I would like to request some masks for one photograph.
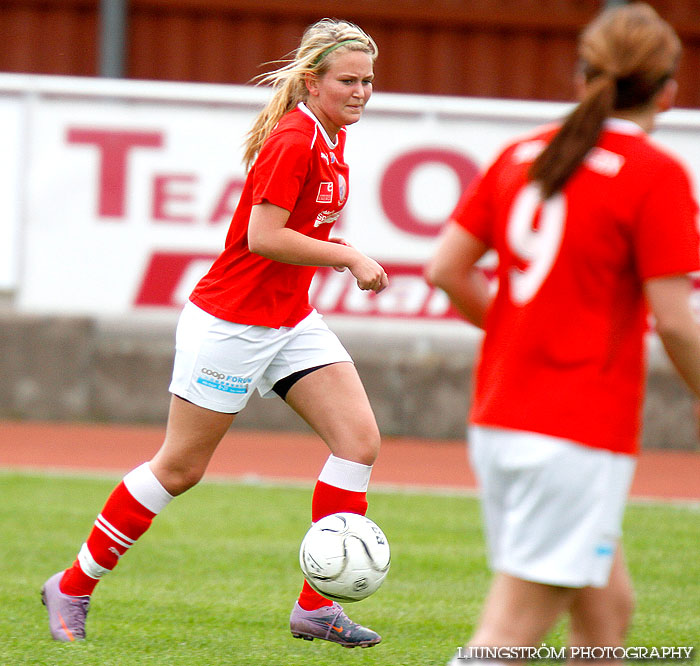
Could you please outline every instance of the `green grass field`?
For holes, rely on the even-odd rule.
[[[309,523],[310,489],[204,483],[167,507],[147,534],[96,591],[87,624],[88,641],[71,645],[54,643],[49,637],[45,611],[39,600],[39,587],[48,576],[71,562],[115,480],[0,473],[0,664],[74,665],[148,665],[327,666],[331,664],[443,666],[472,629],[489,582],[480,527],[478,502],[470,497],[371,491],[369,516],[382,526],[392,545],[392,569],[383,587],[371,598],[346,608],[352,617],[380,632],[384,642],[375,648],[349,650],[317,640],[310,642],[292,639],[288,629],[288,616],[302,581],[297,559],[298,545]],[[638,596],[637,612],[628,644],[635,646],[698,646],[700,635],[700,509],[657,505],[631,505],[625,520],[625,545]],[[566,642],[563,622],[548,639],[548,645],[561,646]]]

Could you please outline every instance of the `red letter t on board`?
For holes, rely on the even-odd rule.
[[[103,217],[123,217],[126,197],[127,167],[128,154],[134,147],[160,148],[163,144],[162,132],[127,131],[69,128],[67,135],[67,143],[95,145],[100,153],[98,211],[98,216]]]

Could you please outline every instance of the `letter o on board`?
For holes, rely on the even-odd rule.
[[[478,166],[462,153],[445,149],[431,148],[414,150],[403,154],[388,165],[381,182],[380,191],[382,208],[390,221],[397,227],[406,232],[416,235],[433,237],[439,234],[440,228],[434,224],[423,221],[411,211],[408,199],[408,185],[411,175],[418,167],[431,163],[438,163],[446,166],[456,172],[462,191],[478,173]]]

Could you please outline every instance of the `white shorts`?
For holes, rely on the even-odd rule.
[[[345,348],[315,310],[295,326],[276,329],[267,327],[238,324],[218,319],[188,301],[181,314],[176,333],[176,351],[170,392],[199,406],[222,413],[236,413],[243,409],[255,388],[264,397],[273,397],[272,389],[276,382],[296,372],[321,365],[352,360]]]
[[[613,560],[621,533],[623,514],[636,463],[635,457],[592,448],[566,440],[536,433],[472,426],[468,432],[470,460],[481,487],[483,513],[490,564],[493,569],[528,581],[567,587],[606,587]]]

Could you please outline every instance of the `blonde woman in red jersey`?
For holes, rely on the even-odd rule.
[[[273,96],[256,120],[246,142],[245,161],[250,170],[228,232],[224,250],[191,295],[178,324],[170,410],[165,441],[153,459],[131,471],[111,494],[72,567],[51,577],[41,590],[54,639],[67,642],[85,638],[85,620],[92,592],[101,577],[112,569],[172,498],[199,482],[217,445],[255,389],[265,396],[280,395],[321,437],[332,452],[320,474],[312,499],[312,521],[339,510],[365,514],[367,486],[381,440],[369,401],[348,353],[309,303],[308,289],[317,266],[328,266],[352,272],[360,289],[380,292],[387,284],[387,275],[379,264],[330,232],[348,197],[348,168],[344,160],[345,127],[358,121],[371,94],[376,45],[359,27],[344,21],[324,19],[307,28],[293,60],[262,79],[274,86]],[[296,638],[329,640],[348,647],[376,645],[381,639],[377,633],[350,620],[339,605],[323,598],[305,583],[289,620],[292,633]]]
[[[561,126],[544,128],[508,146],[461,200],[425,273],[430,282],[444,289],[465,318],[486,331],[476,372],[469,433],[471,461],[480,480],[486,539],[495,576],[475,633],[449,664],[476,663],[491,652],[469,648],[538,646],[562,613],[570,618],[570,646],[622,647],[633,608],[633,592],[619,541],[624,507],[637,453],[644,377],[643,346],[648,306],[667,353],[693,392],[700,397],[700,337],[689,306],[690,286],[687,273],[700,269],[697,208],[685,168],[647,138],[658,113],[671,107],[677,86],[673,79],[681,44],[672,29],[646,4],[636,3],[604,11],[581,35],[580,102]],[[498,252],[498,289],[492,300],[475,263],[491,248]],[[603,655],[615,662],[620,652]]]

